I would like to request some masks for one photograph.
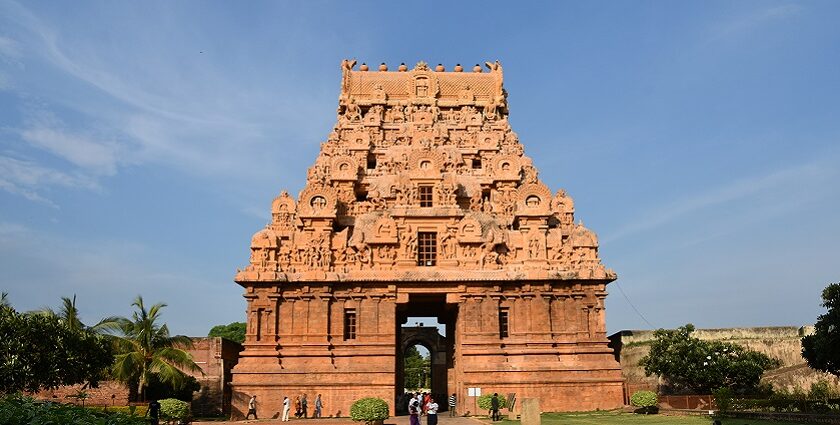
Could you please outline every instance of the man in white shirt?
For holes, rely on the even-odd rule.
[[[291,403],[288,397],[284,396],[283,405],[283,410],[282,421],[289,421],[289,415],[291,404]]]

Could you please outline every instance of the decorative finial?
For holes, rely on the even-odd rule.
[[[405,63],[404,62],[399,65],[398,70],[400,72],[405,72],[407,71],[407,67]]]
[[[438,72],[443,72],[445,71],[445,67],[441,64],[439,64],[435,67],[435,71]]]
[[[385,64],[384,62],[379,65],[379,71],[386,72],[384,71],[388,71],[388,67],[386,63]]]
[[[368,65],[365,64],[367,63],[362,63],[359,68],[360,71],[368,71],[369,69]]]
[[[454,72],[462,72],[463,70],[463,68],[459,62],[458,64],[456,64],[454,68]]]
[[[416,65],[414,69],[416,71],[428,71],[429,69],[428,64],[424,61],[420,60]]]
[[[477,73],[481,73],[483,71],[482,67],[478,64],[476,64],[473,69],[473,72]],[[362,64],[362,68],[363,67],[366,65]]]

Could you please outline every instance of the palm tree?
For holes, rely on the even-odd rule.
[[[105,319],[97,326],[110,330],[115,342],[117,353],[111,374],[117,379],[126,382],[131,382],[136,379],[138,394],[142,401],[151,375],[157,375],[160,381],[179,387],[187,376],[182,370],[204,373],[185,349],[193,348],[191,338],[182,335],[170,336],[167,324],[158,324],[160,318],[161,310],[167,304],[159,303],[147,309],[141,296],[138,296],[132,304],[136,309],[131,320],[124,317],[113,317]]]
[[[0,307],[5,307],[12,308],[11,303],[8,296],[8,292],[4,291],[0,293]]]
[[[76,295],[74,294],[72,299],[66,297],[62,297],[62,306],[58,312],[56,312],[50,308],[43,308],[32,313],[53,317],[56,317],[69,329],[73,331],[80,331],[88,328],[81,321],[79,317],[79,312],[76,306]]]

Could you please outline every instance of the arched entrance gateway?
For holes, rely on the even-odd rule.
[[[606,343],[604,313],[605,288],[617,276],[599,262],[596,235],[575,222],[573,201],[562,189],[553,195],[542,182],[509,123],[501,64],[487,63],[488,72],[447,72],[440,66],[433,71],[422,61],[412,69],[369,71],[364,65],[355,71],[355,61],[344,61],[337,123],[308,173],[307,184],[296,199],[283,191],[272,203],[272,221],[252,238],[250,264],[235,275],[248,300],[246,346],[233,372],[234,412],[244,413],[250,394],[258,395],[261,416],[279,412],[283,396],[309,395],[310,411],[315,394],[322,394],[325,416],[347,416],[353,400],[372,395],[390,402],[393,414],[403,385],[402,359],[409,329],[401,327],[409,317],[436,317],[447,331],[440,341],[422,341],[432,352],[433,392],[456,393],[460,402],[459,414],[472,409],[471,388],[480,388],[482,393],[516,393],[518,397],[540,397],[543,411],[610,409],[622,405],[621,371]]]

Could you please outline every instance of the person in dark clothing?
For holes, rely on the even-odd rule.
[[[500,403],[499,402],[498,394],[494,393],[491,399],[491,420],[494,421],[499,421],[500,419],[499,408]]]
[[[160,407],[161,409],[160,403],[156,400],[154,400],[149,403],[149,407],[146,413],[149,417],[151,425],[159,425],[159,419]]]
[[[308,406],[307,395],[308,394],[304,393],[301,398],[301,402],[302,416],[304,418],[308,418]]]

